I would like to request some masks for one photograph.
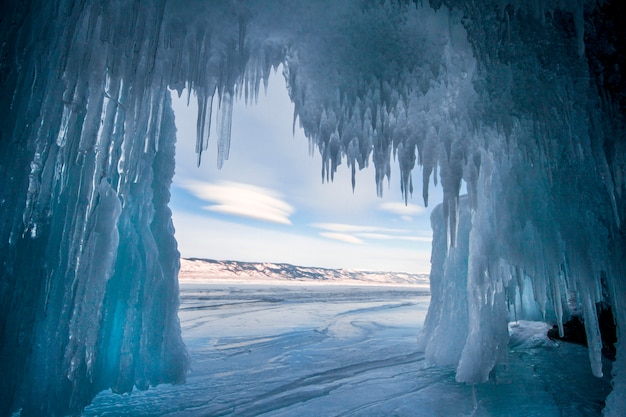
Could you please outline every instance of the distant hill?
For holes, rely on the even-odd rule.
[[[429,287],[429,278],[427,274],[413,274],[397,272],[362,271],[342,269],[332,269],[317,267],[305,267],[282,263],[262,263],[231,261],[222,261],[193,258],[187,259],[181,258],[181,267],[179,278],[182,282],[199,281],[235,280],[240,281],[278,281],[307,282],[344,284],[417,285]]]

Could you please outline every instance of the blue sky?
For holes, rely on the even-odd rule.
[[[261,93],[257,104],[247,105],[242,101],[234,105],[230,157],[221,170],[217,169],[216,140],[214,131],[200,167],[196,167],[195,143],[197,110],[195,96],[187,107],[186,91],[180,99],[174,91],[172,95],[177,127],[176,173],[172,187],[171,207],[181,256],[249,261],[285,262],[299,265],[354,269],[427,273],[430,267],[431,232],[429,219],[431,207],[424,209],[419,188],[406,206],[401,197],[398,168],[393,162],[390,186],[385,188],[383,199],[376,196],[373,165],[357,173],[355,192],[351,190],[350,172],[345,163],[340,166],[333,183],[321,184],[321,159],[317,151],[310,157],[308,141],[302,130],[296,127],[295,136],[292,132],[293,106],[290,102],[282,76],[279,71],[270,78],[267,94]],[[431,202],[441,201],[441,188],[431,186]]]

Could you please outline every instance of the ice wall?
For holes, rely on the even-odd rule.
[[[602,375],[601,353],[602,344],[598,328],[597,309],[600,303],[609,302],[617,313],[618,329],[621,322],[624,274],[623,192],[624,148],[623,114],[622,88],[602,84],[608,75],[598,61],[613,61],[615,56],[605,56],[607,45],[606,32],[598,33],[599,20],[610,26],[610,18],[586,4],[581,12],[548,4],[543,12],[505,4],[494,13],[477,8],[465,11],[464,23],[479,67],[474,82],[481,107],[479,134],[468,145],[475,157],[463,168],[472,203],[467,275],[457,278],[468,282],[468,335],[457,368],[457,379],[466,382],[483,382],[505,344],[506,336],[503,319],[507,307],[521,311],[515,304],[515,293],[532,291],[535,303],[543,314],[553,315],[559,325],[568,312],[568,300],[575,299],[575,307],[582,310],[588,337],[590,364],[595,375]],[[623,415],[624,386],[621,380],[624,352],[621,346],[614,372],[614,392],[609,398],[605,414]],[[585,25],[587,44],[598,49],[581,48],[582,31],[578,20],[583,12],[596,21]]]
[[[178,254],[167,203],[174,166],[175,127],[170,99],[157,57],[164,6],[157,3],[35,1],[31,2],[3,2],[0,26],[2,60],[0,68],[3,92],[0,96],[0,174],[4,179],[0,195],[0,415],[7,415],[14,409],[22,408],[22,415],[76,415],[97,392],[110,387],[119,393],[164,382],[183,382],[187,361],[177,317],[177,286]]]
[[[190,91],[189,99],[198,100],[197,144],[198,164],[213,135],[219,150],[218,166],[228,158],[233,100],[254,101],[271,70],[281,64],[294,107],[294,123],[299,123],[322,156],[322,179],[329,180],[344,161],[354,174],[373,160],[380,195],[393,157],[401,167],[400,183],[407,200],[416,187],[427,204],[429,179],[443,186],[443,205],[434,212],[433,301],[420,342],[432,362],[456,366],[458,381],[482,383],[507,349],[506,321],[511,314],[549,314],[559,321],[568,316],[569,300],[584,313],[593,373],[601,374],[597,303],[611,305],[619,328],[626,323],[625,237],[623,219],[626,214],[623,61],[624,35],[618,16],[625,15],[617,1],[539,1],[530,6],[520,1],[409,1],[335,0],[165,1],[32,0],[2,2],[0,26],[0,173],[6,184],[0,191],[0,357],[0,416],[20,407],[24,415],[77,413],[97,391],[110,387],[118,392],[183,380],[187,361],[176,316],[178,256],[167,203],[169,182],[173,173],[175,130],[167,88]],[[606,415],[626,415],[626,348],[619,344],[613,391],[607,402]],[[412,171],[418,169],[421,186],[413,187]],[[467,183],[468,197],[459,198],[462,180]],[[209,126],[215,110],[217,126]]]

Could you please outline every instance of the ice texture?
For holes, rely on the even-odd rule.
[[[414,191],[413,171],[421,172],[422,198],[427,205],[431,180],[443,188],[442,207],[433,212],[432,304],[420,342],[431,362],[456,366],[458,380],[473,384],[485,381],[505,356],[508,318],[538,316],[560,323],[576,312],[584,318],[592,371],[601,376],[598,308],[611,307],[618,327],[617,360],[613,369],[613,393],[607,398],[606,416],[626,416],[626,346],[619,335],[626,324],[626,256],[625,107],[623,7],[618,1],[488,1],[252,0],[248,1],[82,0],[4,1],[0,6],[0,175],[3,179],[0,203],[0,416],[20,408],[24,416],[77,414],[100,389],[121,392],[184,379],[187,361],[176,314],[178,256],[168,204],[174,161],[175,129],[168,88],[198,100],[197,146],[198,164],[214,133],[220,167],[228,158],[233,100],[254,102],[270,73],[281,65],[294,109],[294,117],[322,158],[322,179],[328,182],[345,159],[355,186],[357,170],[374,164],[378,194],[389,179],[392,158],[401,166],[399,182],[407,200]],[[464,181],[468,196],[459,197]],[[217,110],[215,130],[209,124]]]

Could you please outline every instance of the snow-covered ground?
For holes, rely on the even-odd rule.
[[[92,416],[344,416],[598,416],[609,388],[608,376],[598,380],[591,375],[585,348],[576,345],[554,343],[545,338],[546,323],[522,322],[510,325],[511,340],[508,366],[499,366],[492,382],[472,388],[454,381],[454,370],[429,366],[416,348],[416,335],[422,326],[429,302],[429,294],[416,287],[226,284],[182,284],[180,315],[184,338],[191,356],[192,368],[186,384],[177,386],[164,385],[144,391],[120,396],[106,392],[100,394],[83,414]],[[611,373],[605,366],[605,376]]]

